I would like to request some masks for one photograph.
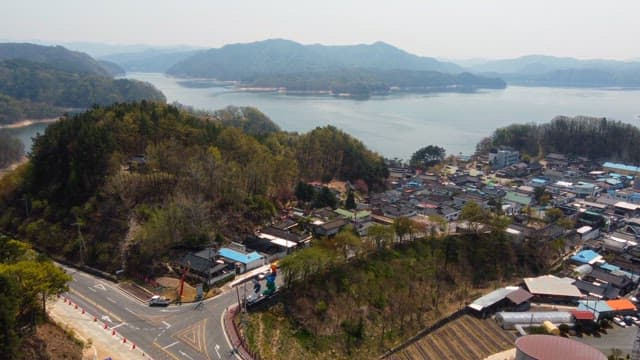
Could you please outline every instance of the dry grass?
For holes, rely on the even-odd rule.
[[[515,338],[513,334],[502,329],[492,319],[482,320],[466,315],[427,335],[400,351],[391,355],[386,359],[395,360],[450,359],[483,359],[490,355],[512,348]]]

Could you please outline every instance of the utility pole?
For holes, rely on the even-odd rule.
[[[236,287],[236,292],[237,296],[238,308],[242,310],[240,299],[239,290],[237,286]]]
[[[82,236],[81,230],[81,226],[83,226],[82,222],[78,219],[76,223],[70,224],[77,227],[78,234],[78,238],[80,241],[80,256],[81,264],[84,264],[85,262],[86,245]]]

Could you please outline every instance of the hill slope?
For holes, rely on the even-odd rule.
[[[513,84],[523,85],[593,87],[611,86],[632,87],[640,86],[640,62],[595,59],[591,60],[582,60],[573,58],[536,55],[531,55],[513,59],[495,60],[473,66],[468,69],[473,72],[498,76]]]
[[[26,43],[0,43],[0,60],[17,59],[21,59],[36,63],[41,63],[46,64],[53,68],[68,72],[96,75],[105,76],[110,76],[108,71],[94,59],[84,53],[72,51],[60,46],[45,46]]]
[[[379,42],[370,45],[336,46],[314,45],[304,45],[288,40],[275,39],[251,43],[227,45],[221,48],[200,52],[172,66],[167,72],[173,76],[214,78],[219,80],[238,81],[249,87],[262,87],[285,88],[290,91],[329,91],[335,94],[346,93],[359,96],[374,93],[385,93],[395,88],[411,91],[468,91],[480,88],[504,88],[505,84],[499,79],[489,79],[469,74],[461,74],[463,69],[452,63],[441,62],[432,58],[416,56],[387,44]]]
[[[0,124],[6,124],[25,119],[51,118],[61,115],[71,108],[87,108],[93,105],[108,105],[118,102],[123,102],[147,100],[163,102],[167,100],[162,93],[149,84],[133,80],[121,79],[116,80],[111,76],[123,74],[124,70],[114,63],[97,61],[83,53],[71,51],[59,46],[43,46],[31,44],[0,43]]]
[[[245,80],[257,74],[281,74],[324,71],[340,69],[361,68],[381,70],[399,69],[427,71],[462,72],[462,68],[454,64],[441,62],[431,58],[415,56],[385,43],[380,42],[369,45],[336,46],[314,45],[304,45],[288,40],[272,39],[252,43],[232,44],[198,53],[172,66],[167,72],[172,75],[192,77],[209,77],[224,80]]]
[[[50,116],[54,113],[61,114],[63,108],[86,108],[95,104],[102,105],[108,105],[118,102],[125,102],[147,100],[164,102],[166,99],[163,94],[156,89],[150,84],[138,81],[121,79],[115,80],[109,77],[86,74],[80,74],[59,70],[48,65],[21,60],[6,60],[0,62],[0,105],[0,122],[8,123],[18,120],[23,116],[44,117]]]

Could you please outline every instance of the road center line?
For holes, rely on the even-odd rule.
[[[117,304],[117,302],[109,297],[106,297],[107,300],[115,304],[116,302]]]
[[[127,323],[123,322],[111,328],[114,329],[115,329],[122,326],[126,324]]]
[[[82,299],[86,302],[90,304],[108,315],[117,321],[122,321],[119,317],[93,301],[80,293],[74,289],[70,289],[69,292],[70,293],[81,298]]]
[[[179,341],[175,341],[175,342],[170,344],[163,347],[161,348],[165,350],[179,343]]]
[[[187,357],[189,359],[193,360],[193,358],[187,354],[180,350],[179,349],[179,353],[185,357]]]
[[[138,314],[128,308],[125,307],[124,309],[126,309],[124,310],[134,315],[138,316]]]
[[[89,287],[87,288],[95,293],[96,292],[98,292],[96,290],[91,287]]]

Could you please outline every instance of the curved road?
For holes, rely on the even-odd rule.
[[[237,357],[226,336],[222,322],[222,317],[227,307],[237,302],[236,291],[227,291],[213,298],[200,303],[165,307],[150,307],[125,293],[114,283],[71,268],[64,268],[73,278],[69,285],[70,290],[65,296],[108,325],[143,350],[154,359],[183,360],[216,359],[233,359]]]

